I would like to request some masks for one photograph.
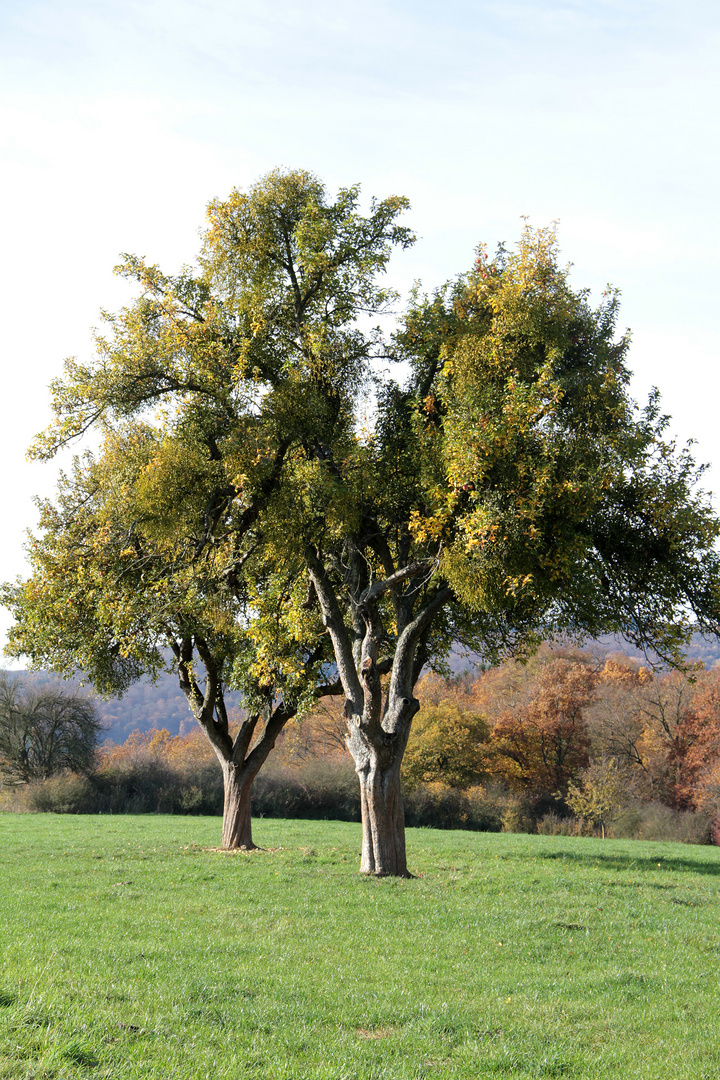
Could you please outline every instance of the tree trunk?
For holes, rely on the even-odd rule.
[[[408,871],[406,858],[404,808],[400,776],[400,770],[409,732],[410,722],[418,704],[405,699],[400,706],[402,723],[398,725],[401,730],[388,731],[383,728],[372,731],[362,730],[358,718],[350,718],[346,743],[353,758],[360,785],[361,801],[362,838],[361,873],[383,876],[413,877]]]
[[[388,876],[410,877],[407,867],[405,841],[404,809],[400,778],[400,761],[394,762],[387,768],[383,769],[377,760],[371,760],[376,755],[372,754],[368,764],[357,769],[361,792],[362,842],[361,873]]]
[[[257,848],[252,839],[251,806],[251,790],[255,773],[232,764],[223,762],[224,788],[224,802],[222,840],[222,848],[226,850],[240,849],[251,850]]]

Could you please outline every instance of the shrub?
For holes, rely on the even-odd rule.
[[[17,791],[16,800],[19,808],[31,812],[80,813],[87,813],[95,811],[95,793],[92,782],[88,777],[71,773],[64,773],[46,780],[32,782],[24,788]]]
[[[206,761],[178,766],[160,757],[140,756],[135,760],[108,764],[91,778],[96,788],[97,810],[101,812],[126,813],[169,813],[218,814],[222,812],[223,800],[223,786],[221,770],[216,762]]]
[[[639,803],[625,809],[611,826],[608,835],[617,838],[666,841],[699,844],[712,843],[710,816],[686,811],[674,810],[661,803]]]
[[[537,832],[542,835],[583,836],[590,836],[599,835],[599,829],[593,827],[590,822],[581,818],[562,816],[550,810],[537,822]]]
[[[478,786],[462,791],[436,783],[417,786],[405,796],[406,823],[410,826],[420,826],[438,828],[467,829],[481,831],[501,831],[501,818],[498,809],[482,787]]]
[[[359,787],[351,762],[333,763],[314,762],[302,771],[289,768],[269,768],[259,774],[253,787],[252,813],[257,816],[360,821],[360,802]]]

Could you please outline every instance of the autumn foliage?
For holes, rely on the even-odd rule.
[[[488,670],[447,679],[425,674],[419,688],[423,705],[413,724],[402,772],[408,822],[414,825],[492,829],[591,832],[636,835],[652,820],[651,836],[684,839],[720,838],[720,670],[698,668],[684,672],[659,672],[623,655],[598,656],[588,651],[544,647],[525,664],[509,662]],[[95,770],[89,777],[59,777],[33,787],[26,799],[34,809],[219,813],[222,806],[222,780],[211,747],[199,727],[175,736],[165,728],[134,732],[121,745],[106,744],[98,751]],[[359,804],[352,763],[346,749],[341,701],[326,697],[310,715],[287,726],[277,744],[272,767],[255,782],[254,811],[269,816],[328,817],[359,820]]]
[[[407,751],[406,786],[415,786],[419,779],[469,788],[479,785],[514,796],[519,804],[514,816],[528,827],[538,827],[544,817],[581,817],[602,831],[613,821],[634,819],[650,811],[667,823],[683,812],[697,815],[694,827],[699,836],[708,821],[718,819],[717,833],[720,840],[720,669],[654,672],[649,666],[622,654],[603,656],[587,651],[544,648],[525,665],[510,661],[478,675],[445,683],[428,678],[422,689],[428,704],[417,717]],[[445,775],[427,769],[419,778],[418,763],[442,760],[449,733],[432,721],[437,711],[454,712],[456,727],[454,760]],[[478,721],[476,741],[463,745],[463,734],[474,711]]]

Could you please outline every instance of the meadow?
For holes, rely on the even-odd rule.
[[[709,1078],[720,1076],[720,1011],[718,1007],[720,848],[570,837],[408,830],[412,880],[367,879],[357,875],[360,827],[351,823],[260,819],[254,830],[265,851],[231,855],[212,850],[220,835],[218,818],[2,814],[0,818],[0,941],[4,958],[0,980],[0,1078],[98,1078],[158,1080],[261,1080],[361,1080],[482,1077]]]

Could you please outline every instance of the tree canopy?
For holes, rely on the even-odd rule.
[[[454,643],[469,646],[490,662],[505,654],[526,654],[551,635],[617,633],[675,663],[694,628],[718,631],[718,526],[690,453],[668,441],[657,394],[638,412],[628,392],[627,338],[616,338],[617,296],[610,291],[597,309],[568,283],[552,230],[525,229],[516,249],[489,260],[482,249],[471,271],[429,297],[416,293],[392,343],[361,328],[361,316],[381,310],[391,296],[375,284],[394,246],[408,246],[414,237],[395,220],[408,204],[399,197],[372,204],[368,217],[358,214],[358,189],[346,189],[333,202],[311,174],[273,172],[249,191],[211,204],[198,270],[170,278],[138,258],[127,258],[120,271],[141,283],[142,297],[108,321],[93,364],[71,363],[52,389],[56,423],[38,439],[34,452],[48,456],[95,424],[104,434],[104,448],[65,478],[57,505],[46,504],[39,537],[32,542],[33,576],[4,592],[16,618],[10,648],[63,671],[78,663],[101,689],[121,689],[142,670],[157,670],[162,642],[170,641],[189,700],[225,767],[241,768],[263,723],[269,735],[321,693],[339,693],[344,699],[348,742],[362,788],[363,872],[406,875],[400,765],[418,703],[413,690],[424,666],[442,667]],[[243,689],[250,716],[232,742],[221,706],[226,684]],[[378,378],[377,354],[406,363],[405,379]],[[202,690],[193,665],[197,654],[208,676]]]
[[[127,256],[117,271],[137,281],[143,293],[128,309],[103,317],[108,331],[97,336],[97,357],[89,364],[67,361],[65,376],[51,386],[56,422],[38,438],[31,453],[46,458],[94,425],[102,434],[101,450],[76,460],[69,476],[61,476],[57,500],[42,503],[39,535],[28,545],[34,576],[6,590],[6,600],[19,616],[10,648],[67,675],[78,666],[102,693],[120,693],[143,673],[160,672],[169,646],[189,705],[211,741],[226,774],[225,844],[250,846],[249,788],[285,722],[325,692],[331,651],[318,617],[306,609],[307,586],[288,518],[308,499],[322,500],[322,491],[310,492],[306,477],[330,444],[351,446],[354,404],[366,386],[375,336],[361,333],[355,325],[358,315],[382,310],[390,296],[373,282],[384,268],[392,246],[412,243],[410,231],[394,223],[407,201],[396,198],[373,204],[369,216],[358,214],[358,189],[341,190],[334,203],[310,173],[272,173],[250,190],[211,204],[198,270],[170,278],[138,258]],[[248,716],[232,734],[223,692],[228,685],[242,690]]]

